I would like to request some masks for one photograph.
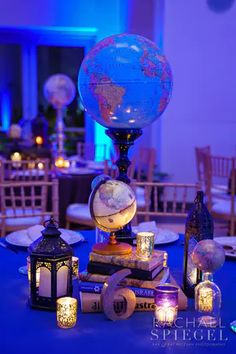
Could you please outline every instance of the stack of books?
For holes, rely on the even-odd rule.
[[[155,308],[154,298],[155,292],[155,287],[161,283],[169,282],[169,269],[166,265],[167,261],[167,254],[165,251],[155,250],[151,259],[149,260],[144,260],[138,259],[134,249],[131,255],[123,256],[109,256],[101,255],[91,252],[89,257],[89,261],[87,271],[80,273],[80,282],[79,287],[81,308],[82,312],[102,312],[101,297],[101,293],[104,283],[108,281],[110,276],[121,269],[130,269],[131,274],[118,285],[127,287],[134,291],[137,300],[136,311],[153,311]],[[114,305],[117,310],[121,308],[120,299],[115,299]]]

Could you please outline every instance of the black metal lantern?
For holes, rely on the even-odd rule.
[[[42,232],[42,236],[30,245],[29,249],[30,257],[30,270],[31,274],[30,281],[30,296],[29,300],[32,307],[50,310],[56,310],[56,299],[62,297],[72,295],[72,248],[60,237],[61,233],[52,217],[50,220],[45,223],[45,228]]]

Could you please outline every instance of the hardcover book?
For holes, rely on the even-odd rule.
[[[131,254],[122,256],[112,255],[102,255],[91,252],[89,256],[89,259],[91,262],[111,264],[123,266],[123,267],[139,269],[144,270],[151,271],[157,267],[160,263],[160,262],[164,262],[164,266],[166,265],[167,261],[167,254],[165,251],[159,250],[155,250],[151,259],[149,260],[143,260],[139,259],[136,255],[136,249],[134,248]]]
[[[80,292],[80,304],[82,312],[102,312],[101,294]],[[135,311],[144,311],[142,312],[150,311],[154,311],[155,307],[154,298],[142,297],[136,297],[136,307]],[[183,292],[180,287],[179,292],[179,300],[178,302],[179,310],[186,310],[188,303],[187,298]],[[120,298],[116,298],[114,302],[115,311],[118,312],[122,311],[126,305],[125,301]],[[171,282],[176,285],[175,279],[171,278]]]
[[[169,281],[169,269],[167,268],[161,272],[162,276],[159,276],[157,280],[156,281],[152,281],[152,288],[146,288],[124,285],[133,291],[135,293],[136,297],[142,297],[153,298],[155,295],[155,288],[158,284],[163,283],[165,283]],[[99,282],[81,281],[79,283],[79,291],[89,293],[95,293],[100,294],[102,290],[104,283]]]
[[[152,281],[135,279],[133,278],[126,278],[119,284],[126,286],[130,286],[142,288],[154,288],[162,282],[168,282],[169,274],[169,268],[165,267]],[[104,283],[108,281],[110,276],[109,275],[95,274],[88,273],[87,271],[83,271],[85,272],[81,272],[79,276],[81,281],[86,282]]]
[[[127,268],[122,266],[118,265],[103,263],[93,262],[89,262],[87,266],[87,271],[90,273],[100,274],[111,275],[120,270]],[[131,270],[131,274],[126,278],[134,278],[144,280],[153,280],[160,272],[163,268],[163,262],[160,262],[158,266],[154,269],[152,271],[144,270],[139,269],[129,268]]]
[[[80,292],[80,302],[81,312],[87,313],[90,312],[94,312],[94,313],[103,311],[102,309],[101,298],[100,294]],[[137,300],[135,311],[153,311],[155,310],[155,306],[154,299],[152,298],[146,298],[139,297]],[[124,302],[121,298],[116,298],[114,302],[114,308],[117,313],[122,312],[125,308],[126,304],[125,300]]]

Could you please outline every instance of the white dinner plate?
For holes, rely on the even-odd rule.
[[[78,167],[79,168],[74,168],[62,169],[59,171],[63,174],[80,175],[91,174],[95,173],[95,170],[90,168]]]
[[[44,226],[40,225],[36,225],[27,229],[16,231],[11,233],[6,236],[6,241],[10,244],[17,246],[24,247],[29,247],[31,243],[41,236],[41,232],[44,228]],[[68,244],[72,245],[79,242],[84,241],[84,238],[81,233],[70,230],[58,228],[62,232],[61,236]]]
[[[236,258],[236,236],[225,236],[223,237],[215,237],[214,240],[223,246],[225,250],[225,254],[227,257]]]
[[[132,227],[132,231],[135,233],[143,231],[150,231],[154,233],[155,237],[155,245],[158,245],[171,243],[177,241],[179,238],[179,234],[167,229],[159,228],[155,225],[153,228],[153,224],[152,222],[150,223],[141,223],[136,227]],[[145,226],[145,224],[147,225],[150,224],[151,227]]]

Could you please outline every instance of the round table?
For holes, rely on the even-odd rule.
[[[197,327],[193,328],[194,310],[193,300],[189,300],[189,310],[178,312],[180,329],[171,328],[155,330],[153,326],[153,312],[136,312],[128,320],[113,322],[109,321],[102,313],[86,314],[79,312],[76,326],[68,331],[56,327],[56,313],[31,309],[28,304],[28,281],[26,276],[19,274],[18,268],[26,263],[27,251],[23,249],[16,254],[0,246],[0,282],[1,286],[0,299],[0,354],[15,354],[19,352],[26,354],[64,354],[68,353],[72,354],[85,353],[121,354],[132,353],[138,354],[151,353],[165,354],[169,353],[182,354],[207,354],[211,353],[220,354],[233,354],[236,346],[236,336],[229,328],[229,323],[236,318],[236,304],[235,300],[236,284],[235,261],[227,259],[223,267],[216,273],[215,280],[222,290],[223,304],[221,312],[222,318],[222,328],[198,331]],[[169,256],[169,266],[176,279],[182,282],[183,238],[174,243],[157,247],[167,251]],[[95,240],[95,231],[82,232],[88,242],[74,246],[74,254],[80,258],[80,270],[85,269],[88,261],[88,255]],[[78,284],[74,283],[74,297],[78,297]]]

